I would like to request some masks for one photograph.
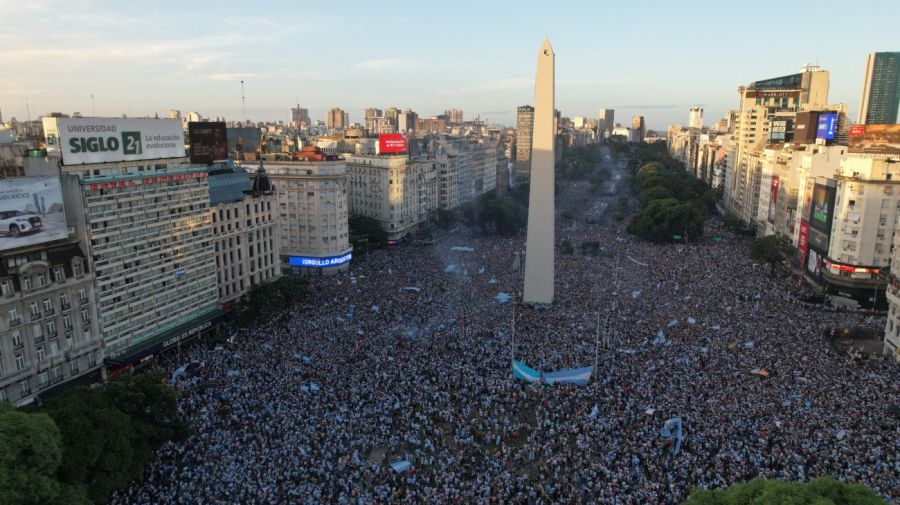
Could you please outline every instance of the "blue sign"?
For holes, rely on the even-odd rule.
[[[348,253],[344,255],[323,258],[315,257],[303,257],[293,256],[289,257],[289,265],[300,267],[322,268],[338,266],[350,262],[352,258],[352,253]]]
[[[816,139],[834,140],[835,136],[837,123],[837,113],[825,113],[819,115],[817,128]]]

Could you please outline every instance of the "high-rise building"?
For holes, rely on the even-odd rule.
[[[418,117],[417,113],[414,112],[410,109],[407,110],[398,114],[397,121],[397,128],[399,132],[404,133],[415,130]]]
[[[170,119],[174,119],[181,120],[181,111],[176,109],[171,109],[168,111],[167,118]]]
[[[129,366],[152,354],[217,327],[224,315],[217,307],[216,267],[209,207],[209,188],[206,168],[189,164],[184,149],[184,135],[180,122],[168,119],[44,118],[44,129],[48,144],[62,146],[53,154],[61,157],[60,161],[67,206],[71,206],[74,227],[84,243],[93,269],[100,337],[104,343],[105,359],[113,366]],[[70,132],[77,130],[95,132],[87,141],[106,145],[106,151],[90,151],[75,146],[84,141]]]
[[[347,269],[351,260],[351,250],[349,242],[347,193],[349,189],[346,162],[338,156],[324,153],[317,146],[306,146],[294,155],[292,161],[266,161],[265,172],[275,187],[281,232],[281,265],[283,273],[313,275]]]
[[[599,108],[598,131],[611,131],[615,127],[614,118],[614,111],[615,110],[611,109]]]
[[[349,127],[349,114],[340,108],[333,108],[329,110],[326,119],[326,127],[329,129],[343,129]]]
[[[643,116],[638,115],[632,117],[632,130],[638,131],[638,142],[642,142],[646,134],[645,120]]]
[[[534,113],[534,107],[527,105],[517,107],[516,140],[516,178],[520,179],[527,180],[530,174],[531,162]]]
[[[291,122],[294,127],[309,126],[311,125],[308,109],[297,106],[290,109],[291,117]]]
[[[892,124],[898,122],[898,107],[900,107],[900,52],[875,52],[867,55],[865,74],[862,93],[857,121],[860,124]]]
[[[364,111],[364,120],[363,125],[370,133],[375,132],[377,124],[377,119],[384,116],[382,109],[372,108],[366,108]]]
[[[692,128],[703,129],[703,108],[699,107],[693,107],[690,109],[689,122],[689,127]]]
[[[463,122],[463,111],[459,109],[453,108],[446,110],[444,114],[448,117],[449,124],[459,124]]]

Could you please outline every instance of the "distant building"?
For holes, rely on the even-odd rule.
[[[900,106],[900,52],[875,52],[867,55],[865,75],[857,122],[861,124],[893,124],[898,122],[898,106]]]
[[[534,107],[527,105],[517,107],[516,138],[516,178],[520,180],[528,180],[530,176],[534,115]]]
[[[642,141],[646,135],[646,131],[645,120],[643,116],[637,115],[639,116],[633,116],[632,121],[632,130],[636,131],[638,135],[638,142]]]
[[[449,124],[454,125],[463,123],[463,110],[453,108],[446,110],[444,114],[448,117]]]
[[[598,130],[601,131],[612,131],[615,126],[614,117],[614,109],[599,109]]]
[[[306,127],[311,125],[308,109],[297,106],[290,109],[291,119],[291,124],[296,127]]]
[[[397,121],[397,128],[399,132],[404,133],[416,130],[416,124],[418,120],[418,114],[409,109],[398,114]]]
[[[703,127],[703,108],[699,107],[693,107],[690,109],[689,122],[688,126],[691,128],[702,129]]]
[[[349,114],[341,109],[339,108],[333,108],[329,110],[326,119],[326,127],[329,129],[336,129],[341,130],[349,127]]]
[[[383,117],[383,112],[381,109],[373,108],[366,108],[364,111],[364,120],[363,125],[367,131],[372,132],[376,132],[376,122],[379,117]]]

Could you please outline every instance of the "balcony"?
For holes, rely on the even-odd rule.
[[[52,315],[55,313],[55,310],[52,306],[48,308],[45,308],[45,312],[47,316]]]
[[[9,319],[9,328],[12,328],[21,325],[22,321],[21,318],[16,318],[14,319]]]
[[[68,302],[61,302],[61,310],[66,311],[64,310],[68,310],[72,307],[71,306]]]
[[[30,321],[33,322],[40,320],[43,317],[41,312],[35,312],[30,314]]]

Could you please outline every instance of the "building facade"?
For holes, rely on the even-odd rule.
[[[893,124],[898,122],[898,108],[900,108],[900,52],[875,52],[867,56],[863,88],[857,119],[857,124]]]
[[[342,130],[349,127],[349,114],[341,109],[339,108],[331,108],[326,117],[326,126],[329,130],[334,129]]]
[[[3,321],[0,342],[0,400],[19,405],[30,403],[38,395],[66,381],[98,371],[102,364],[101,343],[95,307],[93,276],[88,259],[76,242],[64,241],[54,245],[23,248],[4,252],[0,260],[0,317]]]
[[[314,146],[307,146],[290,161],[284,160],[270,161],[265,165],[265,172],[274,187],[275,196],[278,206],[278,216],[280,232],[280,265],[283,273],[297,275],[315,275],[347,269],[351,258],[348,223],[349,216],[347,163],[338,156],[325,154]]]
[[[232,309],[254,286],[273,281],[281,276],[280,257],[280,230],[278,220],[278,205],[275,200],[274,191],[261,165],[252,182],[249,176],[242,168],[228,164],[212,167],[209,173],[211,223],[213,231],[219,307],[226,310]]]

